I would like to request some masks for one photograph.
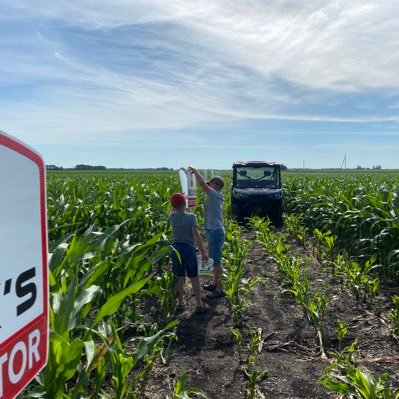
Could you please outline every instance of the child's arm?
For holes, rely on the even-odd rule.
[[[203,260],[207,260],[208,258],[204,248],[202,239],[196,227],[192,227],[192,233],[195,241],[197,245],[199,251]]]
[[[207,193],[208,193],[212,190],[211,189],[207,184],[196,168],[192,166],[189,166],[188,168],[188,172],[194,173],[196,180],[202,189]]]

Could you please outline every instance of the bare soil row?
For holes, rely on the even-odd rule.
[[[260,384],[259,389],[265,398],[285,398],[289,399],[310,398],[334,398],[338,397],[319,384],[318,380],[329,363],[320,358],[315,331],[291,294],[277,281],[277,267],[269,257],[262,245],[256,242],[252,233],[248,232],[244,236],[254,243],[248,255],[246,277],[261,276],[266,279],[266,287],[258,283],[252,291],[244,320],[254,326],[263,328],[265,343],[257,365],[260,370],[269,369],[268,377]],[[205,300],[209,307],[208,313],[195,315],[195,302],[191,294],[191,288],[187,284],[185,299],[188,305],[186,311],[179,316],[178,338],[165,364],[156,364],[142,398],[160,399],[171,398],[174,384],[184,371],[188,370],[188,386],[201,388],[212,399],[245,399],[246,380],[241,370],[231,331],[233,324],[228,298]],[[312,287],[316,289],[327,284],[334,298],[328,308],[323,329],[323,335],[326,353],[336,349],[338,342],[335,335],[337,319],[347,322],[350,327],[343,344],[349,344],[358,337],[358,348],[357,359],[362,369],[376,375],[386,372],[390,373],[390,381],[393,387],[399,388],[399,345],[391,333],[387,316],[389,309],[389,297],[398,291],[396,286],[384,286],[377,301],[377,308],[372,310],[356,302],[346,289],[320,268],[316,261],[312,261],[307,274]],[[296,247],[295,251],[301,256],[310,256],[303,248]]]

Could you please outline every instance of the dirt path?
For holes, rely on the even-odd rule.
[[[291,294],[277,282],[277,267],[269,258],[262,246],[254,241],[254,235],[246,232],[245,237],[255,243],[248,256],[246,277],[263,276],[267,281],[267,287],[258,284],[251,293],[245,321],[264,330],[265,344],[257,364],[259,370],[269,369],[268,377],[259,385],[260,390],[266,398],[285,398],[289,399],[310,398],[337,398],[317,382],[328,363],[319,358],[315,332]],[[157,365],[152,374],[143,398],[160,399],[170,398],[176,380],[186,369],[188,373],[188,386],[200,388],[205,391],[210,399],[244,399],[246,382],[241,371],[230,328],[233,324],[228,299],[208,300],[209,310],[206,314],[198,315],[194,314],[195,302],[188,285],[186,292],[187,310],[179,316],[180,322],[177,333],[179,339],[165,365]],[[387,371],[391,376],[391,384],[399,388],[399,345],[390,335],[388,327],[382,319],[372,314],[364,306],[358,306],[351,296],[325,273],[314,262],[308,272],[310,284],[315,288],[328,284],[334,297],[327,313],[323,333],[326,352],[337,348],[335,333],[337,319],[348,322],[350,328],[344,343],[349,344],[357,337],[359,341],[357,358],[363,369],[377,375]],[[307,255],[303,250],[301,256]]]

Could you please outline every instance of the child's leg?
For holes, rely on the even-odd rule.
[[[178,306],[183,306],[183,301],[184,287],[185,277],[179,276],[178,275],[176,284],[176,288],[178,295]]]
[[[206,229],[205,231],[207,242],[208,240],[208,254],[210,258],[214,259],[213,256],[214,256],[215,248],[213,241],[213,237],[210,231]],[[213,272],[213,282],[214,286],[217,286],[218,282],[218,277],[215,271],[215,267],[214,265]]]
[[[174,244],[174,249],[172,252],[172,269],[177,279],[175,284],[176,290],[178,294],[178,306],[183,306],[184,283],[185,281],[185,271],[183,258],[184,254],[184,245],[177,243]],[[179,258],[176,254],[177,250],[179,253]]]
[[[197,302],[197,306],[202,306],[201,291],[199,277],[197,276],[198,277],[194,277],[190,278],[194,294]]]
[[[225,235],[223,229],[216,230],[206,230],[208,243],[208,249],[209,257],[214,260],[214,283],[216,286],[216,290],[221,292],[223,291],[222,278],[224,272],[223,268],[221,264],[222,258],[222,248],[224,243]]]

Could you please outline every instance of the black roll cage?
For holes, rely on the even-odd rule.
[[[268,167],[272,167],[277,171],[278,175],[279,188],[281,188],[281,173],[280,164],[274,163],[276,162],[253,161],[248,161],[250,162],[235,162],[233,165],[233,187],[236,187],[237,181],[237,169],[241,167],[250,167],[259,168]],[[266,176],[263,176],[260,178],[256,180],[261,180],[262,178]]]

